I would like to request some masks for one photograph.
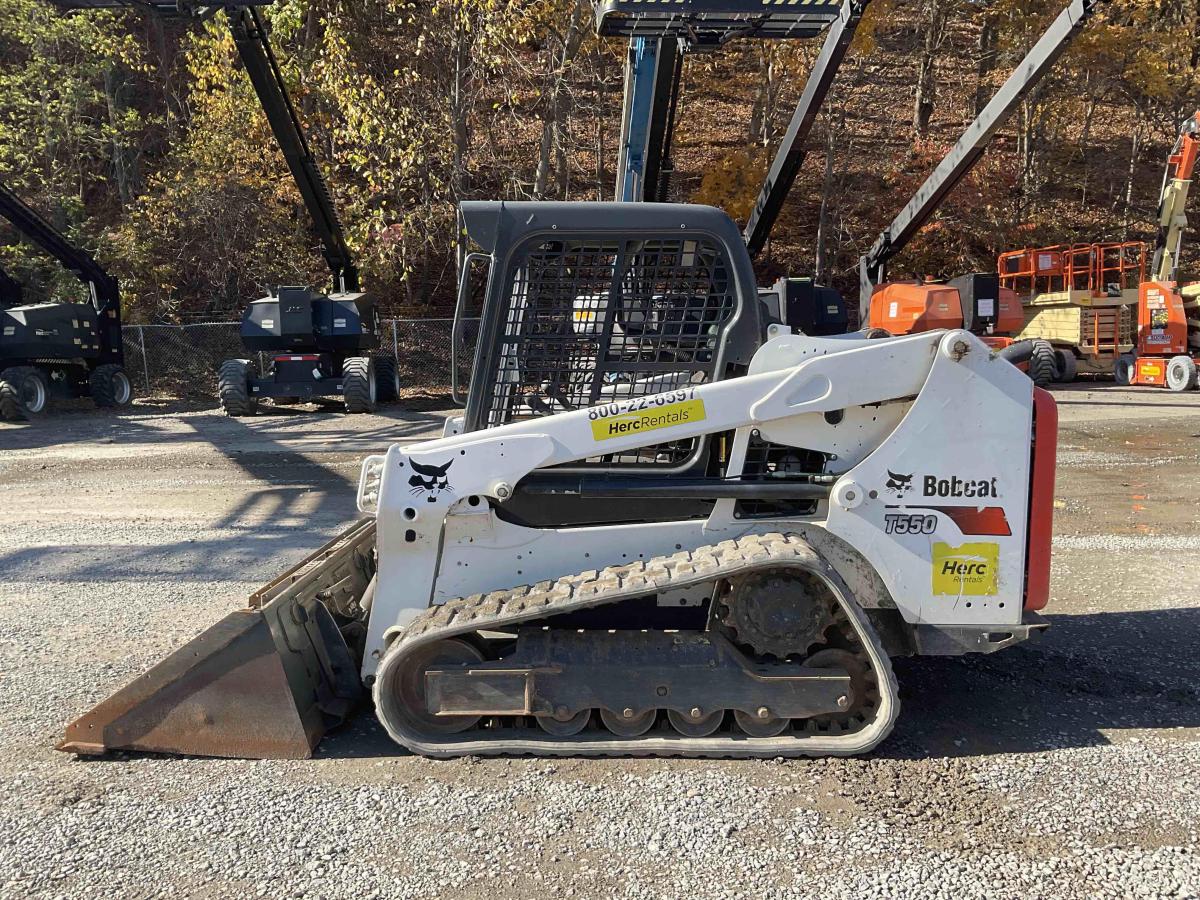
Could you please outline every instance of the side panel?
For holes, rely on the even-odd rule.
[[[1032,416],[1032,383],[1011,364],[989,354],[982,344],[972,342],[962,362],[952,360],[943,342],[921,393],[900,426],[859,466],[847,473],[834,488],[827,527],[860,551],[878,571],[908,622],[948,625],[1020,623],[1024,604]]]
[[[1166,387],[1166,377],[1167,357],[1141,357],[1136,360],[1134,367],[1134,377],[1132,383],[1136,385]]]
[[[31,359],[38,358],[61,359],[95,359],[101,352],[101,340],[96,312],[89,305],[48,303],[15,307],[0,311],[0,351],[6,359]]]

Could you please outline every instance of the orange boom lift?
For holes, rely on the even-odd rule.
[[[1195,324],[1188,321],[1188,307],[1195,304],[1186,300],[1177,283],[1179,258],[1183,235],[1187,228],[1186,205],[1200,148],[1200,111],[1184,122],[1168,161],[1159,208],[1159,229],[1151,269],[1151,277],[1139,286],[1136,352],[1122,355],[1114,365],[1114,378],[1120,384],[1164,386],[1174,391],[1191,390],[1197,388],[1198,340]]]

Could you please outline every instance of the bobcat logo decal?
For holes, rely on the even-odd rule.
[[[451,458],[448,462],[441,466],[424,465],[410,460],[411,465],[415,473],[409,480],[412,494],[418,495],[424,492],[428,492],[427,502],[434,502],[439,493],[450,488],[446,474],[455,459]]]
[[[898,497],[904,497],[912,487],[913,478],[913,474],[903,475],[888,470],[888,479],[885,485],[886,489]]]

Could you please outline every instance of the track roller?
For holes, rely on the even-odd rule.
[[[600,711],[600,718],[606,728],[614,734],[623,737],[637,737],[643,735],[653,727],[656,717],[656,710],[647,710],[639,714],[629,707],[619,712],[615,712],[605,709]]]
[[[735,722],[744,733],[752,737],[761,738],[772,738],[780,735],[790,726],[790,720],[785,718],[772,716],[768,708],[762,707],[752,714],[741,710],[735,710],[734,715]]]
[[[552,715],[536,716],[538,726],[551,735],[562,737],[567,737],[575,735],[581,732],[588,726],[592,711],[584,709],[574,715],[567,715],[561,718],[558,714]]]
[[[725,714],[725,710],[716,710],[707,714],[698,708],[694,708],[686,714],[672,709],[667,714],[669,723],[677,732],[688,737],[706,737],[714,733],[719,729],[723,722]]]

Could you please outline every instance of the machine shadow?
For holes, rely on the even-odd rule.
[[[17,451],[37,450],[49,446],[57,446],[88,442],[120,443],[124,441],[157,442],[165,438],[162,433],[131,418],[122,416],[123,411],[90,409],[86,410],[74,409],[64,410],[57,407],[52,411],[27,420],[0,422],[0,453],[10,450]]]
[[[221,419],[221,428],[211,431],[193,426],[196,436],[207,440],[248,475],[268,486],[250,492],[217,523],[218,527],[240,528],[244,519],[251,518],[250,530],[257,532],[262,528],[255,511],[270,506],[268,520],[274,524],[281,520],[306,521],[313,519],[312,509],[320,509],[319,520],[341,509],[340,522],[356,516],[355,496],[360,459],[351,467],[334,467],[319,460],[320,453],[363,454],[384,452],[393,442],[413,440],[441,424],[442,417],[397,410],[389,424],[364,430],[348,425],[313,434],[310,440],[289,444],[286,439],[302,437],[293,432],[284,434],[274,431],[270,422],[249,424],[253,420]],[[298,413],[285,409],[279,419],[290,420]],[[236,444],[232,451],[226,448],[225,443]]]
[[[932,657],[895,660],[903,707],[895,732],[871,756],[888,759],[913,760],[931,757],[979,756],[1101,746],[1110,743],[1104,731],[1132,729],[1160,730],[1200,727],[1200,658],[1190,651],[1192,637],[1200,626],[1200,608],[1050,616],[1053,627],[1042,639],[992,656]],[[411,755],[393,742],[376,720],[368,699],[346,725],[328,734],[314,755],[322,759],[384,758]]]
[[[1022,646],[988,656],[895,660],[903,708],[896,730],[876,753],[884,757],[975,756],[1003,753],[1027,753],[1110,744],[1104,731],[1200,728],[1200,660],[1193,651],[1192,637],[1200,625],[1200,607],[1048,616],[1053,626],[1045,636]]]
[[[207,443],[256,484],[241,492],[242,496],[210,521],[206,529],[220,532],[196,534],[165,544],[106,543],[63,545],[48,551],[45,546],[19,547],[0,554],[0,572],[11,578],[49,578],[66,581],[124,581],[132,578],[169,579],[176,582],[269,579],[292,562],[318,547],[357,516],[356,489],[360,457],[440,430],[442,416],[397,410],[388,423],[363,430],[349,424],[311,434],[296,429],[280,430],[281,424],[291,424],[291,414],[264,421],[232,419],[219,415],[188,418],[186,430],[152,438],[154,443],[196,444],[197,438]],[[147,440],[145,428],[113,418],[112,442]],[[321,460],[327,454],[337,454],[336,460]]]

